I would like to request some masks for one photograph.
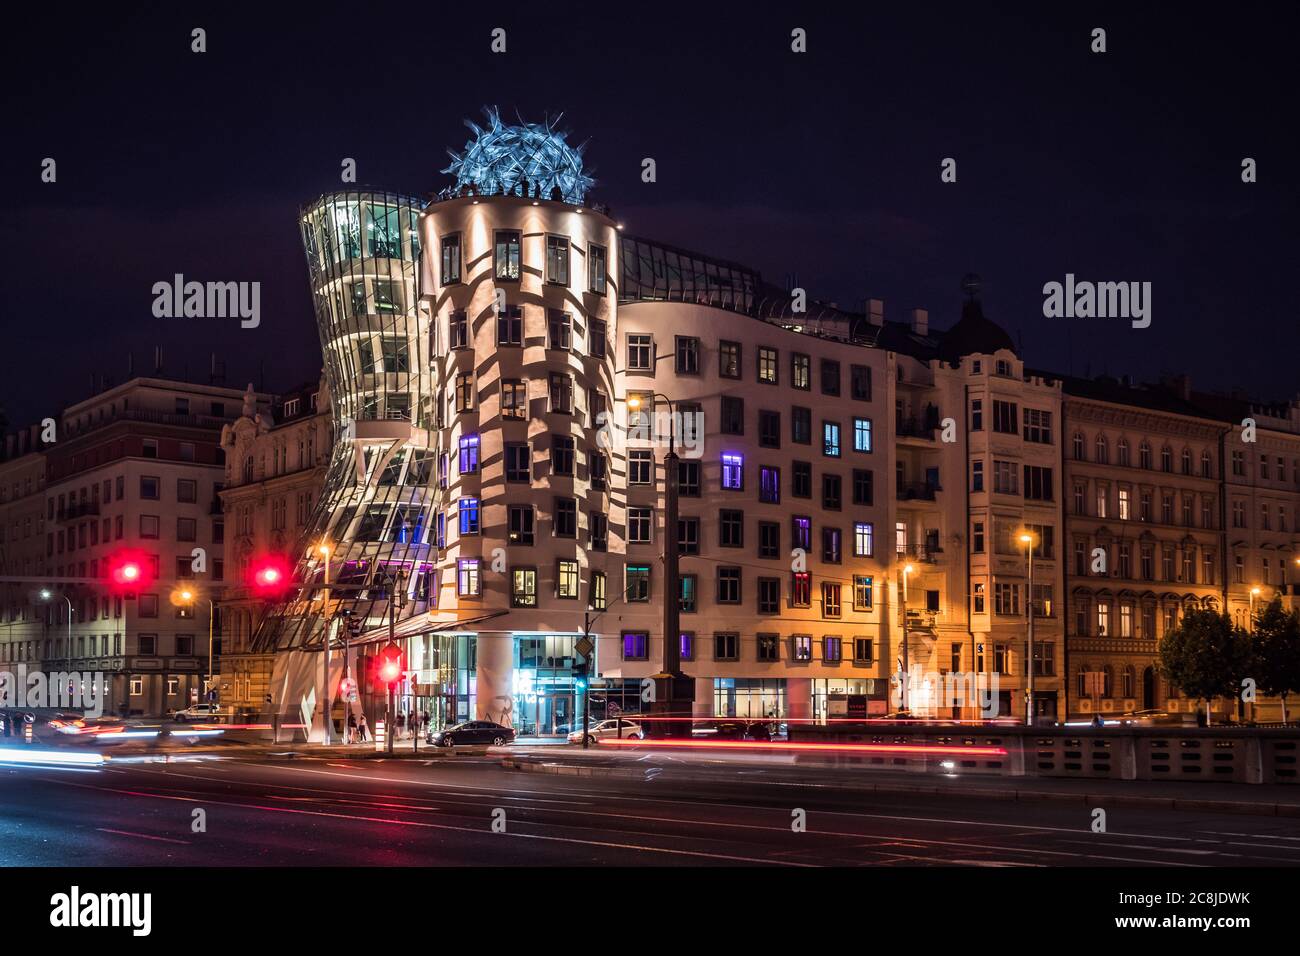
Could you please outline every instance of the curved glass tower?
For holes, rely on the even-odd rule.
[[[319,650],[325,630],[325,591],[329,590],[331,612],[346,609],[365,624],[376,626],[387,616],[389,595],[397,593],[403,616],[421,612],[428,602],[430,490],[434,451],[430,446],[437,402],[430,376],[428,325],[419,308],[420,214],[425,202],[391,192],[361,189],[327,193],[302,211],[300,221],[332,410],[334,447],[325,484],[299,549],[295,579],[301,586],[261,627],[254,643],[262,651]]]

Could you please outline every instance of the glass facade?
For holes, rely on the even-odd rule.
[[[714,716],[720,717],[769,718],[783,718],[787,716],[786,681],[780,678],[716,678],[714,682]]]

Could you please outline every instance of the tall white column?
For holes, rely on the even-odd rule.
[[[476,718],[480,720],[489,720],[508,726],[514,726],[513,674],[514,638],[509,632],[488,632],[478,634],[476,638]]]
[[[695,698],[693,704],[693,716],[697,718],[712,718],[714,714],[714,683],[712,678],[696,677],[695,682]]]

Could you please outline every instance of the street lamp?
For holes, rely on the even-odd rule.
[[[1035,699],[1034,624],[1033,601],[1033,552],[1035,544],[1035,536],[1029,532],[1020,533],[1018,540],[1026,546],[1028,588],[1026,604],[1027,612],[1027,645],[1028,651],[1026,655],[1027,679],[1027,705],[1026,724],[1032,727],[1035,723]]]
[[[1262,593],[1260,587],[1255,586],[1250,588],[1249,593],[1249,628],[1252,633],[1255,628],[1254,606],[1256,597]]]
[[[322,611],[324,618],[322,681],[322,716],[323,744],[328,746],[331,742],[331,704],[329,686],[330,632],[333,622],[329,613],[330,597],[330,560],[331,550],[328,544],[323,543],[315,549],[323,556],[323,600]]]
[[[665,577],[663,675],[655,698],[656,708],[663,717],[676,716],[677,704],[691,704],[694,699],[693,683],[687,688],[680,669],[680,590],[679,567],[678,516],[679,471],[675,445],[675,408],[672,400],[661,393],[652,393],[652,398],[660,398],[667,404],[669,413],[669,449],[664,459],[665,475],[665,530],[664,563]],[[637,411],[643,406],[640,395],[631,395],[627,399],[628,410]],[[669,721],[663,736],[673,736],[678,729]]]
[[[207,602],[209,606],[209,658],[206,685],[210,695],[215,687],[214,658],[214,629],[215,607],[213,600],[208,597]],[[192,607],[198,599],[198,595],[192,588],[182,585],[171,592],[170,598],[173,605],[179,607]]]
[[[72,627],[73,607],[70,598],[65,594],[62,596],[68,607],[68,635],[67,656],[71,657],[72,653]],[[42,588],[39,592],[39,597],[41,601],[47,603],[53,600],[55,594],[50,588]]]
[[[909,562],[902,567],[902,648],[903,652],[902,665],[903,672],[900,679],[901,701],[901,711],[910,714],[909,701],[910,666],[907,609],[908,579],[914,571],[913,565]]]

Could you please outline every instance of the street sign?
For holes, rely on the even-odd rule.
[[[576,652],[585,658],[589,658],[595,647],[594,642],[588,637],[584,635],[576,641],[574,647]]]
[[[358,701],[358,684],[355,678],[348,677],[341,679],[339,693],[342,699],[349,703]]]

